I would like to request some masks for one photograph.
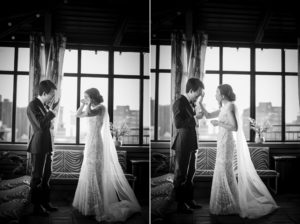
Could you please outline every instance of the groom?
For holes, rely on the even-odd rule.
[[[176,134],[171,148],[176,151],[175,157],[174,186],[172,196],[177,202],[177,212],[189,214],[193,212],[193,209],[201,208],[201,206],[196,203],[193,198],[193,179],[195,171],[195,153],[198,148],[196,129],[197,121],[203,117],[203,113],[195,113],[194,104],[200,95],[201,95],[205,85],[197,78],[191,78],[187,81],[186,88],[186,94],[179,97],[173,104],[173,117],[176,130]]]
[[[30,102],[27,108],[27,115],[33,130],[33,134],[29,142],[27,151],[31,153],[31,159],[32,167],[30,188],[31,186],[31,201],[34,206],[34,214],[41,216],[48,216],[50,211],[57,211],[57,208],[53,207],[49,204],[50,194],[49,180],[51,175],[51,165],[52,161],[51,157],[52,153],[52,143],[50,129],[51,125],[51,121],[56,115],[54,110],[58,103],[59,102],[54,103],[56,88],[55,84],[48,80],[44,80],[39,83],[38,90],[38,96]]]

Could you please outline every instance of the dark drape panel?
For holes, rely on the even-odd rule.
[[[57,34],[52,38],[51,38],[48,58],[46,72],[46,79],[49,79],[57,85],[58,89],[59,93],[60,92],[60,88],[61,82],[63,75],[62,70],[64,55],[65,50],[66,46],[66,39],[63,35],[59,34]]]
[[[29,79],[29,99],[31,100],[35,97],[36,97],[38,93],[37,90],[38,85],[41,80],[45,75],[45,40],[44,35],[43,37],[41,33],[34,33],[30,35],[30,58]]]
[[[298,101],[299,105],[299,109],[300,107],[300,38],[298,38],[298,42],[297,46],[298,52],[298,60],[297,58],[298,64],[298,95],[299,103]]]
[[[206,50],[207,44],[207,34],[206,34],[202,32],[199,32],[194,35],[193,34],[192,40],[189,58],[188,71],[189,78],[194,77],[199,78],[202,82],[204,78],[204,63]]]
[[[192,41],[189,50],[185,35],[181,32],[174,32],[171,36],[171,109],[170,114],[171,122],[171,145],[175,134],[175,127],[173,123],[173,119],[172,106],[175,101],[180,95],[185,93],[185,87],[187,80],[191,77],[196,77],[201,79],[199,80],[203,80],[204,74],[204,62],[207,44],[207,35],[202,32],[198,32],[192,36]],[[174,151],[170,148],[170,172],[174,172]],[[189,52],[189,55],[186,53]]]
[[[31,100],[38,95],[38,86],[41,81],[46,79],[50,80],[56,84],[57,88],[56,100],[60,97],[61,89],[61,83],[63,75],[62,70],[64,55],[66,44],[66,38],[60,34],[56,34],[50,39],[49,50],[47,54],[45,44],[45,38],[42,33],[32,33],[30,36],[30,58],[29,81],[29,99]],[[52,143],[54,143],[54,127],[57,126],[55,121],[58,118],[54,119],[51,131],[52,135]],[[29,159],[28,160],[27,168],[27,172],[30,172],[30,155],[28,155]],[[31,130],[29,130],[29,136],[31,136]],[[57,110],[59,110],[59,106],[57,106]],[[47,62],[45,61],[47,57]]]
[[[45,79],[49,79],[50,80],[55,84],[57,88],[56,95],[56,100],[58,100],[61,96],[61,84],[63,76],[63,72],[62,71],[64,55],[65,50],[66,46],[66,38],[61,34],[55,34],[51,39],[49,49],[46,66],[46,72]],[[51,121],[53,122],[53,124],[51,130],[53,147],[54,149],[54,138],[56,131],[58,127],[58,122],[55,121],[59,120],[59,116],[62,116],[59,112],[60,106],[59,104],[56,108],[57,115],[55,119]]]
[[[173,138],[175,133],[175,127],[173,123],[173,119],[172,106],[173,104],[183,92],[182,83],[184,83],[187,78],[187,53],[186,40],[185,35],[181,32],[174,32],[176,33],[172,33],[171,38],[171,112],[170,110],[171,117],[170,115],[171,123],[171,143],[173,142]],[[170,149],[170,172],[174,172],[174,151]]]

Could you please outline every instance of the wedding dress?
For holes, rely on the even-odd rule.
[[[124,221],[133,214],[140,211],[141,208],[127,180],[119,163],[115,146],[110,132],[109,121],[109,115],[105,107],[103,110],[102,116],[99,115],[87,118],[88,122],[88,130],[86,142],[84,150],[84,155],[78,183],[73,202],[73,206],[79,210],[84,215],[95,215],[97,221],[107,221],[111,222],[118,221]]]
[[[217,153],[210,200],[210,213],[220,215],[231,214],[238,214],[244,218],[258,218],[268,214],[278,208],[278,207],[265,185],[258,175],[252,162],[246,139],[242,129],[242,123],[237,106],[233,103],[229,103],[222,107],[219,116],[219,122],[228,123],[229,107],[233,104],[238,127],[237,132],[230,131],[224,128],[219,126],[219,131],[217,141]],[[237,170],[234,170],[234,158],[236,155]]]

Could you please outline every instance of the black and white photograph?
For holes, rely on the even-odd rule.
[[[150,66],[151,94],[151,223],[183,223],[187,224],[210,223],[300,223],[300,191],[299,178],[300,150],[299,69],[299,19],[296,5],[290,1],[229,1],[209,0],[165,1],[151,0],[151,61]]]
[[[127,223],[144,224],[149,223],[149,190],[150,107],[149,94],[150,85],[149,66],[149,1],[133,1],[109,0],[101,1],[85,0],[21,1],[11,0],[1,7],[0,56],[0,223],[38,224],[49,223],[84,224],[91,223]]]
[[[0,224],[86,224],[109,223],[142,224],[296,224],[300,222],[300,19],[297,5],[294,1],[248,0],[126,0],[12,0],[3,2],[0,12]]]

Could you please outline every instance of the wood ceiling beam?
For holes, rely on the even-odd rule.
[[[115,36],[113,44],[113,46],[120,46],[121,43],[128,26],[128,20],[129,20],[128,16],[122,16],[121,19],[120,19],[116,29]]]
[[[173,11],[174,12],[169,12],[171,13],[166,14],[161,18],[157,21],[151,25],[151,30],[152,32],[157,30],[163,23],[166,23],[171,21],[178,17],[180,14],[181,16],[181,12],[177,12]]]
[[[255,43],[261,43],[262,39],[264,35],[265,28],[266,28],[270,20],[272,13],[270,7],[266,10],[266,11],[258,27],[256,34]]]
[[[25,19],[8,29],[0,33],[0,39],[7,36],[8,35],[14,32],[24,25],[25,24],[31,23],[37,19],[38,18],[35,14],[33,15],[32,15],[26,19]]]

